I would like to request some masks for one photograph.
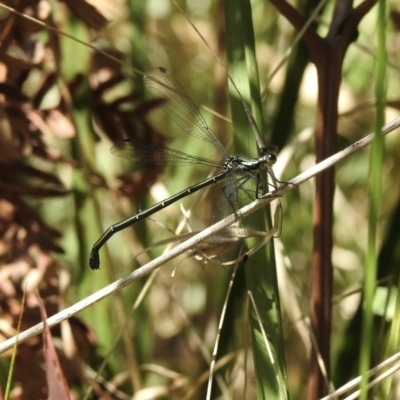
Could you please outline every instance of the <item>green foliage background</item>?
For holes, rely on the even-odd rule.
[[[62,255],[48,252],[56,266],[54,274],[60,284],[62,270],[67,273],[69,282],[56,296],[58,306],[73,304],[161,254],[164,246],[142,251],[171,235],[185,217],[178,203],[144,222],[113,237],[101,253],[101,271],[91,271],[87,263],[91,246],[107,227],[207,177],[213,172],[201,167],[150,170],[114,157],[109,152],[112,142],[127,132],[144,140],[155,140],[191,154],[218,160],[218,155],[211,146],[187,135],[153,105],[139,74],[132,73],[132,67],[140,72],[155,66],[165,66],[179,81],[196,103],[215,134],[234,155],[233,135],[241,136],[230,125],[208,110],[230,117],[230,103],[225,72],[174,3],[164,1],[110,1],[96,2],[97,10],[109,20],[96,26],[93,10],[82,17],[65,3],[49,2],[51,19],[60,30],[122,60],[121,66],[79,43],[40,28],[33,37],[52,55],[30,70],[20,91],[28,96],[37,92],[38,83],[55,71],[56,77],[37,108],[44,115],[57,108],[69,124],[63,129],[63,118],[48,126],[48,135],[42,134],[46,148],[56,151],[58,160],[42,159],[33,153],[20,161],[54,174],[68,191],[68,196],[40,199],[25,196],[44,222],[62,234],[54,241],[65,251]],[[131,394],[146,388],[162,388],[160,398],[204,398],[203,374],[207,374],[210,350],[215,340],[217,324],[231,271],[185,256],[161,268],[146,295],[131,317],[121,340],[112,351],[102,375],[108,380],[120,378],[122,391]],[[289,59],[270,81],[270,75],[291,47],[296,33],[269,2],[253,1],[251,16],[254,28],[256,61],[262,93],[262,111],[265,137],[279,147],[276,171],[280,180],[286,181],[315,163],[313,132],[316,112],[317,80],[302,43],[291,49]],[[365,148],[337,165],[334,219],[334,313],[332,337],[332,380],[337,387],[358,374],[358,363],[361,289],[366,262],[369,206],[368,198],[369,150]],[[286,360],[279,359],[277,364],[286,365],[285,383],[291,398],[305,398],[311,342],[304,321],[309,312],[310,275],[312,240],[313,181],[308,181],[281,199],[283,207],[281,236],[274,240],[281,300],[280,316],[283,326],[283,341],[278,351],[284,351]],[[398,281],[399,159],[399,134],[393,133],[385,138],[385,155],[382,166],[382,191],[378,217],[378,286],[374,301],[376,335],[381,339],[373,350],[373,363],[380,361],[385,354],[385,342],[393,316],[388,313],[396,298],[388,297],[390,287],[395,296]],[[352,45],[345,58],[339,106],[338,149],[344,148],[374,130],[375,109],[376,13],[374,7],[361,22],[357,42]],[[244,277],[239,274],[221,343],[220,357],[225,356],[213,398],[225,391],[239,397],[246,385],[247,398],[256,398],[256,383],[276,386],[275,376],[262,376],[253,368]],[[97,370],[147,282],[143,279],[79,314],[78,318],[86,326],[84,362]],[[225,64],[232,65],[226,59],[227,37],[223,6],[219,1],[188,2],[182,6],[192,21]],[[391,15],[387,27],[386,123],[397,116],[399,107],[398,6],[393,2],[388,4]],[[219,194],[217,187],[183,200],[182,205],[191,214],[185,229],[200,230],[208,226]],[[328,2],[318,20],[318,30],[322,35],[332,14],[333,2]],[[87,388],[83,379],[71,385],[82,395]],[[314,5],[308,2],[302,11],[307,14]],[[12,261],[3,256],[3,267]],[[2,366],[9,364],[4,357]]]

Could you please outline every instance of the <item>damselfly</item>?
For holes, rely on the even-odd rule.
[[[239,209],[238,198],[238,190],[243,189],[249,180],[255,179],[255,188],[253,198],[259,198],[261,190],[260,183],[260,170],[266,170],[273,177],[271,166],[277,161],[274,153],[265,148],[259,148],[259,158],[250,158],[234,155],[229,155],[221,143],[212,132],[201,114],[186,92],[174,77],[165,68],[155,68],[148,71],[144,76],[144,81],[146,86],[164,110],[174,122],[189,134],[203,141],[211,143],[217,148],[224,158],[222,163],[200,157],[190,155],[180,151],[154,144],[136,142],[130,139],[126,139],[115,144],[111,149],[112,154],[142,163],[161,166],[170,165],[186,165],[201,164],[219,168],[222,172],[182,191],[125,220],[110,226],[93,246],[89,261],[91,269],[99,269],[100,264],[99,255],[99,250],[115,233],[128,227],[146,218],[179,200],[201,189],[225,179],[225,184],[222,189],[224,196],[222,205],[228,204],[229,212],[237,218]],[[225,205],[223,210],[220,214],[227,214]],[[219,236],[218,243],[222,240]]]

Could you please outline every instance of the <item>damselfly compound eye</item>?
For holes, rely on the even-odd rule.
[[[267,155],[267,161],[268,165],[272,165],[276,163],[277,159],[276,155],[272,153],[271,153]]]

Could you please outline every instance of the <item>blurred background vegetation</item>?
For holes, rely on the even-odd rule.
[[[172,236],[184,220],[183,232],[208,227],[219,193],[215,188],[186,198],[181,204],[191,215],[186,220],[180,204],[175,204],[143,222],[114,236],[101,253],[101,271],[91,271],[88,265],[89,250],[105,228],[209,176],[212,172],[203,167],[147,168],[113,157],[109,151],[113,141],[127,136],[162,144],[188,153],[214,159],[219,157],[212,147],[184,134],[156,105],[144,87],[141,75],[133,72],[161,66],[170,70],[198,106],[215,134],[233,155],[233,127],[211,111],[230,117],[226,73],[176,6],[168,0],[129,1],[125,0],[77,1],[4,2],[17,10],[116,57],[121,65],[88,47],[0,8],[1,45],[0,52],[0,275],[1,339],[14,335],[22,303],[22,291],[28,290],[21,331],[40,321],[35,290],[45,299],[49,316],[77,302],[164,252],[164,245],[144,252],[149,246]],[[122,392],[114,395],[99,384],[91,398],[127,398],[135,393],[137,398],[204,398],[209,353],[215,341],[218,320],[231,272],[185,255],[161,268],[131,319],[121,340],[112,352],[101,375]],[[286,181],[315,164],[314,131],[318,87],[315,70],[302,43],[291,49],[296,32],[269,2],[255,0],[251,4],[263,105],[265,137],[278,147],[276,173],[280,180]],[[369,148],[359,151],[337,165],[334,217],[334,312],[332,330],[332,376],[337,387],[357,375],[359,308],[367,245]],[[314,187],[312,179],[283,197],[282,234],[275,239],[281,299],[287,376],[286,382],[291,398],[305,399],[311,342],[303,319],[308,316],[313,233],[312,218]],[[146,283],[144,278],[70,319],[71,338],[60,327],[52,333],[64,339],[59,344],[65,375],[76,398],[82,398],[90,379],[83,362],[96,372]],[[344,148],[374,130],[375,7],[362,20],[357,41],[350,46],[344,61],[339,104],[338,149]],[[380,254],[375,312],[378,337],[384,341],[392,315],[390,288],[397,286],[399,265],[399,136],[396,132],[385,137],[385,153],[379,222]],[[246,331],[246,302],[244,296],[221,346],[227,360],[220,371],[214,398],[241,398],[247,380],[247,398],[255,398],[254,372]],[[40,366],[40,338],[34,338],[20,346],[14,373],[14,398],[42,399],[46,381]],[[226,41],[222,1],[187,1],[182,7],[210,45],[225,63]],[[400,16],[398,3],[388,2],[387,49],[387,92],[386,123],[399,115],[399,74]],[[327,2],[317,19],[318,33],[325,36],[335,2]],[[10,353],[0,357],[0,386],[4,388],[6,374],[10,367]],[[302,2],[294,6],[307,17],[317,4]],[[291,57],[270,80],[270,76],[290,48]],[[372,358],[377,362],[384,352],[378,342]]]

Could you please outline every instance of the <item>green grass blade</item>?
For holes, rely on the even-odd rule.
[[[261,322],[269,338],[272,352],[282,387],[279,387],[257,319],[253,310],[250,318],[253,356],[255,364],[258,399],[272,398],[276,399],[288,397],[285,379],[285,369],[284,352],[281,325],[280,305],[273,245],[272,241],[261,251],[251,257],[245,268],[247,289],[251,291],[260,314]],[[229,66],[229,71],[239,89],[251,108],[257,124],[261,131],[263,126],[255,47],[250,3],[246,1],[239,2],[231,1],[225,1],[225,12]],[[235,154],[255,154],[255,139],[241,101],[237,93],[230,86],[232,118],[235,130]],[[252,229],[268,231],[271,225],[269,209],[266,208],[264,220],[255,217],[246,219]]]
[[[371,351],[373,338],[370,334],[372,329],[373,319],[372,303],[375,292],[375,286],[377,270],[377,230],[379,210],[382,188],[382,169],[384,146],[383,138],[381,134],[381,130],[384,123],[385,93],[386,59],[385,33],[386,25],[386,5],[385,0],[380,0],[378,7],[377,34],[378,39],[377,48],[376,81],[375,93],[376,95],[376,109],[375,136],[372,146],[370,156],[369,186],[370,198],[369,224],[367,257],[365,271],[363,293],[363,303],[362,308],[363,312],[359,371],[362,376],[360,399],[366,399],[368,394],[367,391],[367,385],[368,381],[366,373],[370,366]]]

